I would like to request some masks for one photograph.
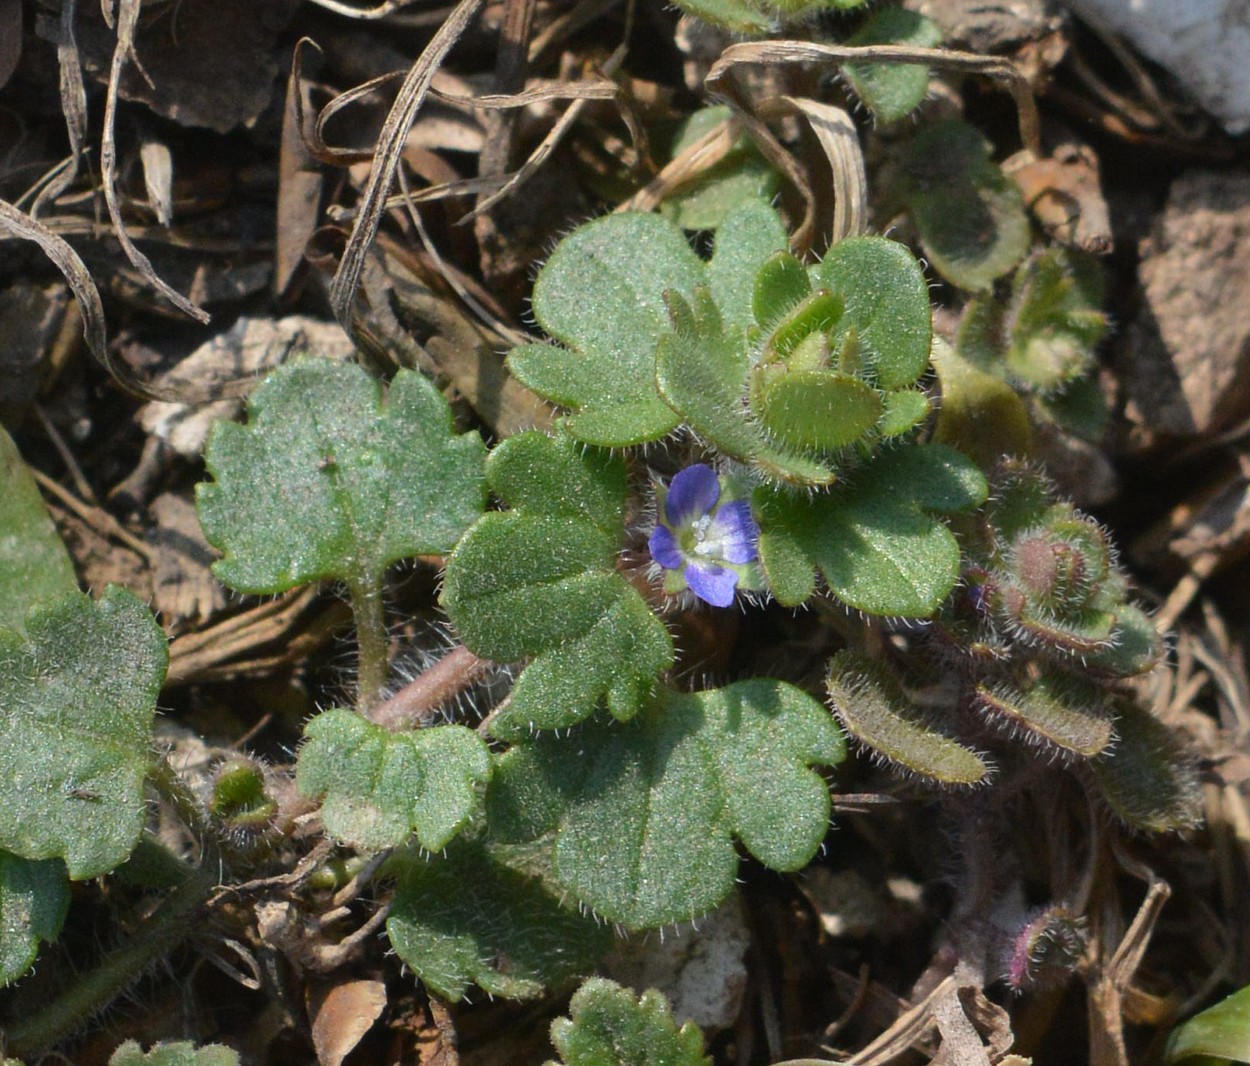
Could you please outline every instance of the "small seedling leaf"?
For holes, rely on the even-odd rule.
[[[953,446],[975,460],[985,470],[990,470],[1005,456],[1025,457],[1030,453],[1032,433],[1028,411],[1021,397],[1002,379],[978,367],[951,348],[946,342],[939,340],[933,345],[932,360],[941,388],[941,403],[938,408],[933,437],[935,442]]]
[[[659,216],[635,213],[606,216],[578,228],[558,245],[536,280],[532,303],[537,322],[560,345],[525,345],[510,352],[507,365],[523,384],[548,399],[577,412],[568,422],[569,432],[589,443],[612,447],[633,445],[662,437],[676,427],[678,419],[655,394],[654,361],[657,340],[670,329],[663,294],[670,289],[689,294],[705,279],[705,268],[677,226]]]
[[[488,796],[488,819],[498,839],[519,841],[558,829],[554,853],[554,875],[578,900],[610,920],[638,929],[689,919],[716,906],[732,890],[738,861],[732,838],[737,837],[754,856],[775,869],[796,870],[809,861],[826,833],[830,808],[827,786],[809,766],[838,764],[844,756],[843,738],[826,710],[805,692],[774,679],[755,679],[692,695],[663,690],[653,703],[627,724],[596,717],[558,740],[546,734],[531,742],[518,744],[502,757]]]
[[[1071,675],[1056,675],[1042,678],[1022,689],[1007,681],[977,685],[977,702],[989,721],[1008,733],[1019,736],[1047,751],[1058,751],[1084,758],[1090,758],[1105,750],[1114,737],[1111,711],[1104,693],[1098,686]]]
[[[70,895],[65,866],[58,860],[30,861],[0,849],[0,986],[9,984],[25,973],[33,963],[41,941],[53,941],[58,937],[68,909]]]
[[[1027,253],[1031,238],[1030,226],[1018,186],[990,159],[988,143],[976,129],[958,120],[946,120],[927,127],[907,147],[901,193],[910,209],[928,260],[943,277],[964,289],[979,291],[988,289],[994,280],[1013,269]]]
[[[708,289],[698,289],[692,305],[675,292],[667,294],[675,329],[661,338],[656,351],[655,379],[662,397],[685,422],[725,454],[756,465],[768,475],[801,484],[828,484],[834,477],[829,467],[775,445],[745,405],[751,361],[744,334],[740,331],[727,332]]]
[[[891,390],[911,385],[923,374],[928,363],[932,338],[931,315],[927,283],[916,259],[904,245],[879,237],[855,237],[838,242],[810,272],[814,286],[828,289],[842,300],[844,311],[834,335],[835,341],[853,329],[867,375],[880,389]]]
[[[991,769],[981,755],[959,743],[926,717],[906,696],[896,678],[878,662],[856,652],[840,651],[831,659],[826,685],[833,708],[846,730],[872,753],[899,768],[945,786],[968,786],[981,784],[987,780]]]
[[[603,698],[615,716],[624,720],[635,714],[654,686],[657,673],[672,664],[673,648],[668,632],[625,578],[615,570],[626,491],[625,466],[618,458],[584,446],[570,437],[525,433],[505,441],[491,455],[486,471],[491,486],[514,510],[487,514],[465,535],[448,562],[442,602],[465,643],[476,654],[502,663],[533,657],[514,686],[508,708],[495,719],[492,731],[501,738],[522,735],[532,727],[559,728],[589,716]]]
[[[898,447],[881,453],[855,474],[854,482],[818,496],[765,487],[756,491],[755,508],[760,527],[759,555],[773,593],[784,605],[798,605],[812,589],[812,569],[820,570],[833,594],[850,606],[874,614],[907,617],[929,617],[953,588],[959,569],[959,547],[949,529],[931,514],[950,514],[975,507],[984,500],[989,489],[983,476],[961,453],[940,445]]]
[[[0,725],[0,846],[28,859],[62,858],[72,879],[80,880],[104,874],[126,859],[140,835],[145,814],[143,787],[156,702],[167,664],[166,638],[146,606],[127,591],[111,586],[98,603],[78,592],[36,609],[28,616],[25,635],[0,629],[0,706],[7,708]]]
[[[658,990],[650,989],[636,997],[633,991],[606,979],[592,978],[584,983],[569,1003],[570,1018],[558,1018],[551,1026],[552,1041],[561,1057],[560,1062],[550,1061],[545,1066],[711,1066],[712,1060],[703,1053],[703,1037],[698,1027],[690,1021],[678,1028],[666,998]]]
[[[1115,724],[1117,743],[1090,763],[1103,796],[1115,814],[1132,828],[1153,833],[1180,831],[1194,827],[1201,821],[1202,801],[1199,780],[1192,760],[1176,735],[1133,700],[1122,700],[1117,707],[1119,713]]]
[[[485,504],[482,471],[485,449],[477,433],[455,435],[448,402],[422,374],[400,370],[384,398],[381,384],[356,365],[307,358],[282,367],[270,374],[249,397],[249,424],[218,423],[210,436],[204,458],[214,481],[197,486],[197,508],[206,537],[226,556],[214,565],[214,573],[231,588],[249,593],[275,593],[306,582],[331,579],[366,585],[376,582],[388,564],[414,555],[448,553],[466,528],[480,515]]]
[[[456,1002],[474,983],[490,994],[514,999],[531,998],[591,968],[611,943],[611,930],[558,899],[539,879],[505,865],[479,843],[458,841],[442,856],[430,858],[406,851],[394,865],[399,883],[386,928],[396,952],[435,994]]]
[[[843,68],[843,73],[861,100],[872,112],[878,123],[888,124],[903,118],[920,105],[928,92],[929,70],[921,64],[848,63]],[[889,44],[928,48],[937,47],[941,42],[941,33],[936,24],[918,13],[903,7],[882,7],[873,13],[858,31],[845,41],[848,46],[865,46]]]
[[[306,742],[300,752],[297,767],[297,787],[305,796],[322,797],[322,817],[329,834],[366,851],[402,845],[413,832],[422,847],[435,852],[443,847],[467,824],[477,808],[479,789],[490,777],[491,763],[485,743],[472,731],[460,725],[444,725],[395,733],[369,722],[348,710],[334,709],[316,716],[305,728]]]

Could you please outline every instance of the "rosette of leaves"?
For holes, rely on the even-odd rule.
[[[864,237],[839,242],[818,266],[808,267],[784,250],[767,257],[751,278],[748,311],[736,306],[732,318],[714,286],[700,286],[690,300],[673,289],[665,293],[671,329],[658,339],[654,379],[663,399],[691,429],[722,453],[754,468],[765,481],[802,486],[831,484],[838,468],[871,452],[881,443],[903,437],[929,413],[928,397],[915,385],[927,367],[931,337],[927,290],[920,268],[905,247],[880,238]]]
[[[1108,331],[1108,318],[1101,309],[1105,284],[1097,260],[1085,253],[1059,247],[1037,250],[1016,270],[1008,299],[977,297],[969,303],[962,318],[957,341],[958,353],[973,365],[1010,383],[1017,391],[1029,397],[1034,417],[1054,421],[1070,432],[1093,440],[1100,433],[1106,418],[1105,404],[1090,374],[1095,366],[1095,350]]]
[[[726,455],[759,469],[765,477],[800,484],[827,484],[835,478],[831,458],[846,447],[904,434],[928,413],[927,399],[914,385],[927,367],[931,335],[927,288],[920,267],[904,246],[879,238],[855,238],[839,243],[820,264],[809,268],[784,251],[786,236],[777,215],[765,204],[752,201],[735,210],[717,230],[714,254],[707,264],[697,257],[676,225],[654,215],[615,215],[582,226],[560,244],[537,279],[534,296],[535,317],[557,343],[529,344],[511,351],[508,364],[524,384],[573,412],[565,420],[570,434],[588,443],[620,448],[659,439],[684,423]]]
[[[1149,617],[1129,599],[1128,583],[1099,524],[1054,498],[1048,481],[1022,464],[1009,461],[998,470],[988,501],[977,513],[957,521],[965,553],[961,584],[927,628],[930,639],[911,658],[872,658],[860,652],[842,651],[831,662],[827,683],[831,704],[848,733],[871,755],[907,775],[943,787],[980,785],[990,781],[994,764],[1038,757],[1075,768],[1119,818],[1140,830],[1159,831],[1185,828],[1196,822],[1198,794],[1190,761],[1165,728],[1140,707],[1119,682],[1154,667],[1162,649]],[[937,697],[918,698],[936,671],[948,680]]]

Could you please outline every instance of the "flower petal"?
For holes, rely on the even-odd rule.
[[[733,570],[714,565],[692,563],[685,568],[684,577],[691,591],[700,599],[713,606],[724,607],[731,605],[734,599],[738,576]]]
[[[748,502],[739,500],[726,503],[716,512],[707,534],[708,539],[717,541],[720,545],[719,557],[726,562],[738,565],[753,561],[758,557],[759,528],[754,519]]]
[[[666,524],[674,528],[687,526],[712,510],[720,496],[720,484],[718,476],[707,464],[696,464],[679,471],[673,478],[664,502],[664,513],[667,520]]]
[[[666,526],[660,524],[651,534],[649,540],[649,548],[652,558],[664,568],[670,570],[678,570],[685,564],[679,549],[677,541],[673,531]]]

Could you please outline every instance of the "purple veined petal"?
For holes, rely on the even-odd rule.
[[[719,557],[727,562],[738,565],[754,561],[758,556],[759,529],[751,513],[748,501],[731,501],[722,506],[717,512],[707,532],[708,538],[718,540],[721,546]]]
[[[717,565],[693,563],[686,567],[683,575],[691,591],[700,599],[713,606],[720,607],[730,606],[734,599],[738,576],[734,571]]]
[[[652,557],[661,567],[671,570],[680,570],[684,563],[676,538],[672,530],[663,525],[658,525],[649,538],[649,550]]]
[[[721,492],[719,479],[711,467],[705,464],[697,464],[685,468],[677,473],[670,483],[663,507],[668,526],[675,528],[687,526],[711,511],[718,501]]]

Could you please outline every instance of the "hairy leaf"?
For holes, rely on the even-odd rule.
[[[533,742],[518,744],[502,757],[488,796],[488,818],[498,839],[520,841],[556,831],[554,875],[577,899],[608,919],[635,929],[688,919],[715,906],[732,890],[738,859],[732,840],[736,835],[753,855],[774,869],[795,870],[809,861],[826,833],[830,802],[824,781],[808,766],[837,764],[844,756],[844,741],[825,708],[802,691],[775,679],[755,679],[691,695],[668,690],[626,725],[598,718],[557,739],[544,734]]]
[[[139,836],[145,815],[143,788],[156,701],[167,664],[166,639],[147,607],[127,591],[111,586],[98,603],[78,592],[32,611],[24,635],[0,629],[0,757],[0,846],[28,859],[62,858],[75,881],[101,875],[125,860]]]
[[[323,797],[322,814],[328,833],[367,851],[401,845],[414,831],[422,847],[434,852],[444,847],[469,821],[477,807],[478,787],[489,779],[492,764],[485,743],[471,730],[455,724],[392,733],[349,711],[334,708],[315,717],[305,728],[306,742],[299,754],[296,785],[305,796]]]
[[[833,471],[822,464],[774,445],[744,404],[751,364],[745,336],[739,331],[727,332],[708,289],[699,289],[692,306],[676,293],[667,294],[675,329],[660,339],[656,353],[655,380],[664,399],[682,419],[721,451],[747,463],[754,463],[769,475],[802,484],[826,484],[833,479]]]
[[[239,1066],[239,1056],[233,1049],[217,1044],[198,1046],[190,1042],[161,1042],[154,1044],[146,1054],[135,1040],[128,1040],[118,1048],[109,1059],[109,1066]]]
[[[761,532],[758,552],[772,591],[784,605],[798,605],[810,595],[814,587],[812,571],[818,568],[833,594],[851,606],[870,613],[906,617],[930,616],[953,587],[959,573],[959,547],[950,530],[931,514],[949,514],[974,507],[985,499],[988,489],[984,478],[968,458],[942,445],[900,447],[881,453],[856,473],[854,481],[825,494],[805,495],[766,487],[756,491],[756,510]]]
[[[1062,752],[1088,758],[1103,752],[1113,740],[1113,723],[1104,693],[1099,687],[1076,676],[1054,674],[1040,679],[1023,689],[1005,681],[990,685],[977,685],[977,702],[988,719],[1005,731],[1018,736],[1051,752]]]
[[[711,1059],[703,1054],[703,1037],[697,1025],[688,1021],[679,1030],[664,996],[653,988],[636,997],[633,991],[606,979],[593,978],[582,985],[569,1003],[570,1017],[557,1019],[551,1026],[552,1041],[561,1057],[562,1062],[548,1062],[545,1066],[711,1066]]]
[[[810,272],[813,285],[831,290],[842,302],[844,309],[834,336],[844,338],[851,330],[868,378],[881,389],[892,390],[913,384],[923,373],[929,361],[932,333],[928,287],[917,260],[904,245],[879,237],[855,237],[838,242]]]
[[[942,401],[939,406],[933,436],[935,442],[951,445],[975,460],[985,470],[991,469],[1005,456],[1025,457],[1030,453],[1032,433],[1028,411],[1020,397],[1004,380],[979,368],[952,349],[946,342],[939,339],[934,342],[932,359],[941,387]]]
[[[493,490],[514,510],[487,514],[466,534],[448,562],[442,602],[465,643],[476,654],[502,663],[533,657],[514,686],[508,708],[495,719],[492,732],[504,739],[524,734],[530,727],[559,728],[589,716],[603,698],[618,719],[633,717],[654,686],[657,673],[672,664],[673,650],[670,635],[628,581],[615,569],[626,493],[625,467],[618,458],[585,447],[569,437],[526,433],[506,440],[491,454],[486,473]]]
[[[922,64],[848,63],[843,68],[843,73],[861,100],[872,112],[878,123],[888,124],[903,118],[920,105],[928,92],[929,72]],[[941,33],[936,24],[918,13],[903,7],[883,7],[873,13],[859,30],[845,41],[847,45],[860,47],[881,44],[909,45],[915,47],[935,47],[941,43]]]
[[[33,606],[78,591],[72,562],[45,508],[37,487],[8,433],[0,426],[0,624],[21,631],[24,627],[27,613]]]
[[[980,784],[987,780],[991,768],[982,756],[952,738],[908,700],[896,678],[878,662],[856,652],[840,651],[831,660],[826,684],[833,707],[848,732],[874,754],[905,771],[914,773],[942,785],[966,786]]]
[[[54,941],[60,933],[69,906],[69,887],[64,866],[59,860],[32,861],[0,850],[0,986],[11,983],[27,971],[34,962],[41,941]]]
[[[432,991],[452,1001],[459,1001],[472,983],[490,994],[511,998],[531,998],[593,966],[611,942],[611,930],[559,900],[538,878],[508,867],[478,843],[455,842],[444,856],[428,860],[408,852],[398,862],[399,885],[386,927],[395,951]]]
[[[589,443],[607,446],[633,445],[662,437],[677,426],[677,418],[656,394],[654,382],[655,343],[669,328],[663,295],[668,289],[690,294],[704,279],[704,266],[674,224],[654,214],[610,215],[581,226],[559,244],[539,274],[533,293],[533,310],[539,325],[558,343],[519,346],[508,355],[508,366],[522,383],[544,397],[576,412],[566,421],[570,432]]]
[[[975,291],[988,289],[994,280],[1014,268],[1027,253],[1031,239],[1030,226],[1018,186],[990,159],[988,143],[976,129],[958,120],[946,120],[927,127],[909,144],[904,163],[905,175],[900,192],[907,202],[921,238],[923,249],[936,271],[959,287]]]
[[[482,470],[485,448],[476,433],[455,435],[448,402],[421,373],[400,371],[384,397],[381,385],[358,366],[307,358],[276,369],[251,393],[247,426],[226,422],[216,424],[206,447],[206,464],[215,481],[197,486],[197,507],[206,537],[225,554],[213,570],[224,583],[244,593],[274,593],[309,581],[339,579],[352,583],[374,583],[388,564],[414,555],[448,553],[485,506]]]
[[[766,202],[745,203],[730,214],[716,232],[714,253],[707,267],[708,285],[726,330],[746,329],[755,323],[752,303],[757,271],[769,257],[784,250],[788,243],[787,234],[779,216]]]
[[[1176,735],[1132,699],[1119,701],[1116,725],[1117,743],[1091,762],[1096,781],[1106,801],[1117,816],[1133,828],[1149,832],[1173,832],[1192,828],[1201,821],[1202,801],[1199,781],[1192,758]]]

